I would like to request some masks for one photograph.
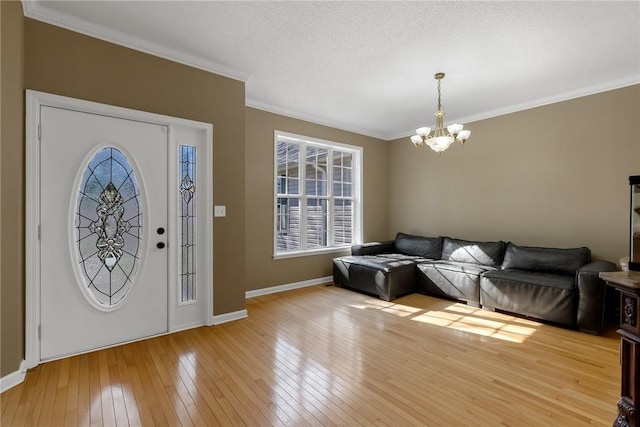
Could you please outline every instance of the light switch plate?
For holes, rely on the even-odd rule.
[[[214,217],[226,217],[226,206],[222,205],[218,205],[214,206]]]

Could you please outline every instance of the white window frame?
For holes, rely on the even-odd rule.
[[[353,245],[362,243],[362,151],[362,147],[341,143],[275,130],[274,135],[274,166],[273,177],[274,181],[273,214],[273,258],[278,259],[313,255],[343,251]],[[324,247],[307,249],[306,244],[306,216],[302,208],[305,204],[307,199],[305,181],[306,167],[303,167],[302,150],[300,150],[299,169],[299,195],[290,197],[300,199],[302,227],[301,225],[300,249],[279,252],[277,247],[278,195],[278,162],[277,153],[278,141],[298,144],[302,147],[313,147],[350,153],[352,157],[352,184],[353,206],[354,211],[353,218],[352,242],[348,244],[334,245],[333,239],[334,235],[334,219],[332,213],[335,199],[333,193],[333,164],[332,157],[328,156],[327,184],[328,188],[327,195],[318,197],[329,201],[329,209],[328,244]]]

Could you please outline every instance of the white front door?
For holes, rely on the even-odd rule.
[[[167,126],[117,118],[53,107],[41,106],[40,173],[40,325],[40,361],[158,334],[168,331],[168,203],[167,199],[169,134]]]

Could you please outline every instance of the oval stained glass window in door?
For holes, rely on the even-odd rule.
[[[93,297],[101,306],[112,307],[122,301],[130,289],[139,261],[139,251],[143,230],[143,223],[140,192],[133,169],[124,154],[116,148],[108,147],[101,150],[92,158],[84,172],[79,190],[75,222],[79,267],[85,279],[85,285],[90,292],[85,294]]]

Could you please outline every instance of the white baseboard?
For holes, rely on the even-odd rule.
[[[245,292],[245,298],[251,298],[259,296],[301,288],[321,284],[330,283],[333,279],[331,275],[326,277],[318,278],[289,284],[281,285],[260,289]],[[211,316],[209,324],[213,325],[217,325],[237,320],[243,319],[248,317],[248,313],[246,309],[239,311]]]
[[[331,283],[333,279],[331,275],[326,277],[319,278],[288,284],[275,286],[271,287],[248,291],[246,291],[245,296],[247,298],[251,298],[259,296],[291,290],[311,286],[328,283]]]
[[[332,282],[332,276],[325,277],[287,284],[249,291],[245,293],[246,298],[250,298],[311,286],[328,283]],[[26,361],[22,360],[18,370],[4,377],[0,378],[0,393],[10,389],[24,381],[26,373]],[[229,322],[246,318],[248,317],[248,311],[246,309],[233,312],[211,316],[209,324],[218,325]],[[202,324],[195,324],[191,325],[184,325],[171,332],[175,332],[200,326]]]
[[[197,322],[194,322],[176,326],[168,333],[174,333],[191,329],[200,327],[206,325],[201,321]]]
[[[248,313],[246,309],[237,311],[223,314],[219,315],[212,315],[210,324],[217,325],[237,320],[243,319],[248,317]]]
[[[17,371],[12,372],[12,373],[0,378],[0,394],[20,384],[24,381],[26,373],[26,361],[22,360]]]

